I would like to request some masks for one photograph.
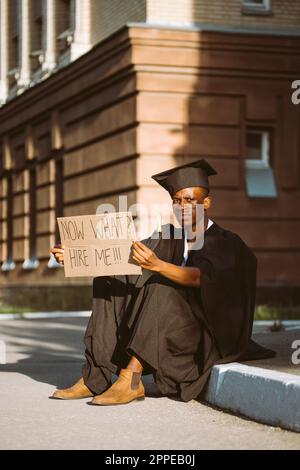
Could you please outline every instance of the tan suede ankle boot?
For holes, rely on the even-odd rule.
[[[130,369],[124,369],[122,368],[119,375],[118,379],[113,383],[111,387],[101,394],[94,397],[91,404],[96,405],[108,405],[125,404],[130,402],[134,400],[143,400],[145,397],[145,392],[141,377],[142,374],[139,372],[135,372]]]
[[[67,400],[74,399],[88,398],[94,396],[94,395],[84,383],[82,376],[72,387],[65,389],[60,389],[55,391],[51,397],[51,398],[55,398]]]

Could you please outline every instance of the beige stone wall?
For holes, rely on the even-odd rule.
[[[149,23],[164,24],[173,23],[177,24],[184,23],[207,23],[231,26],[252,26],[271,27],[300,28],[300,2],[295,0],[270,0],[271,4],[271,11],[269,15],[243,15],[242,0],[192,0],[147,0],[147,20]]]
[[[189,25],[194,22],[193,16],[194,10],[194,0],[166,0],[162,1],[156,0],[147,0],[147,22],[152,24],[179,24],[177,25],[184,24]]]
[[[92,31],[91,37],[93,45],[107,37],[119,29],[128,22],[146,22],[146,0],[92,0],[91,5]]]

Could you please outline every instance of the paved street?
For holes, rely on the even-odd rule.
[[[55,388],[68,386],[75,382],[80,375],[83,358],[83,345],[82,340],[87,318],[53,318],[55,319],[17,320],[4,320],[0,322],[0,339],[6,343],[6,364],[0,365],[0,449],[184,449],[300,449],[300,434],[261,424],[214,409],[195,400],[187,403],[172,400],[159,396],[150,375],[144,378],[147,398],[143,401],[112,407],[97,407],[88,405],[89,400],[66,401],[52,400],[48,398]]]

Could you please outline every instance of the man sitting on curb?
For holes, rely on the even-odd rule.
[[[53,398],[70,399],[93,397],[92,405],[111,405],[128,403],[146,397],[141,375],[152,373],[156,384],[163,395],[176,398],[186,402],[203,394],[213,365],[235,361],[273,357],[276,353],[261,346],[251,340],[255,301],[257,260],[252,252],[238,235],[223,228],[206,215],[213,201],[209,193],[209,176],[217,173],[204,159],[151,176],[170,193],[174,207],[180,207],[180,225],[185,227],[183,237],[178,237],[177,228],[167,223],[162,230],[169,230],[170,238],[149,239],[133,242],[133,259],[144,269],[141,275],[100,276],[93,279],[93,300],[92,313],[84,336],[86,361],[83,367],[82,376],[72,387],[54,392]],[[195,241],[187,238],[187,211],[191,209],[190,223],[194,234],[198,230],[197,209],[198,204],[204,204],[204,245],[195,250]],[[63,264],[63,247],[50,249],[59,262]],[[120,377],[112,384],[111,378],[114,373]]]

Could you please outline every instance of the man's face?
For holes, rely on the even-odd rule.
[[[194,224],[201,222],[197,219],[197,215],[202,213],[199,209],[199,204],[203,204],[205,210],[210,207],[211,199],[206,188],[198,187],[188,187],[190,188],[185,188],[178,191],[172,196],[173,210],[180,225],[185,226],[196,225]]]

